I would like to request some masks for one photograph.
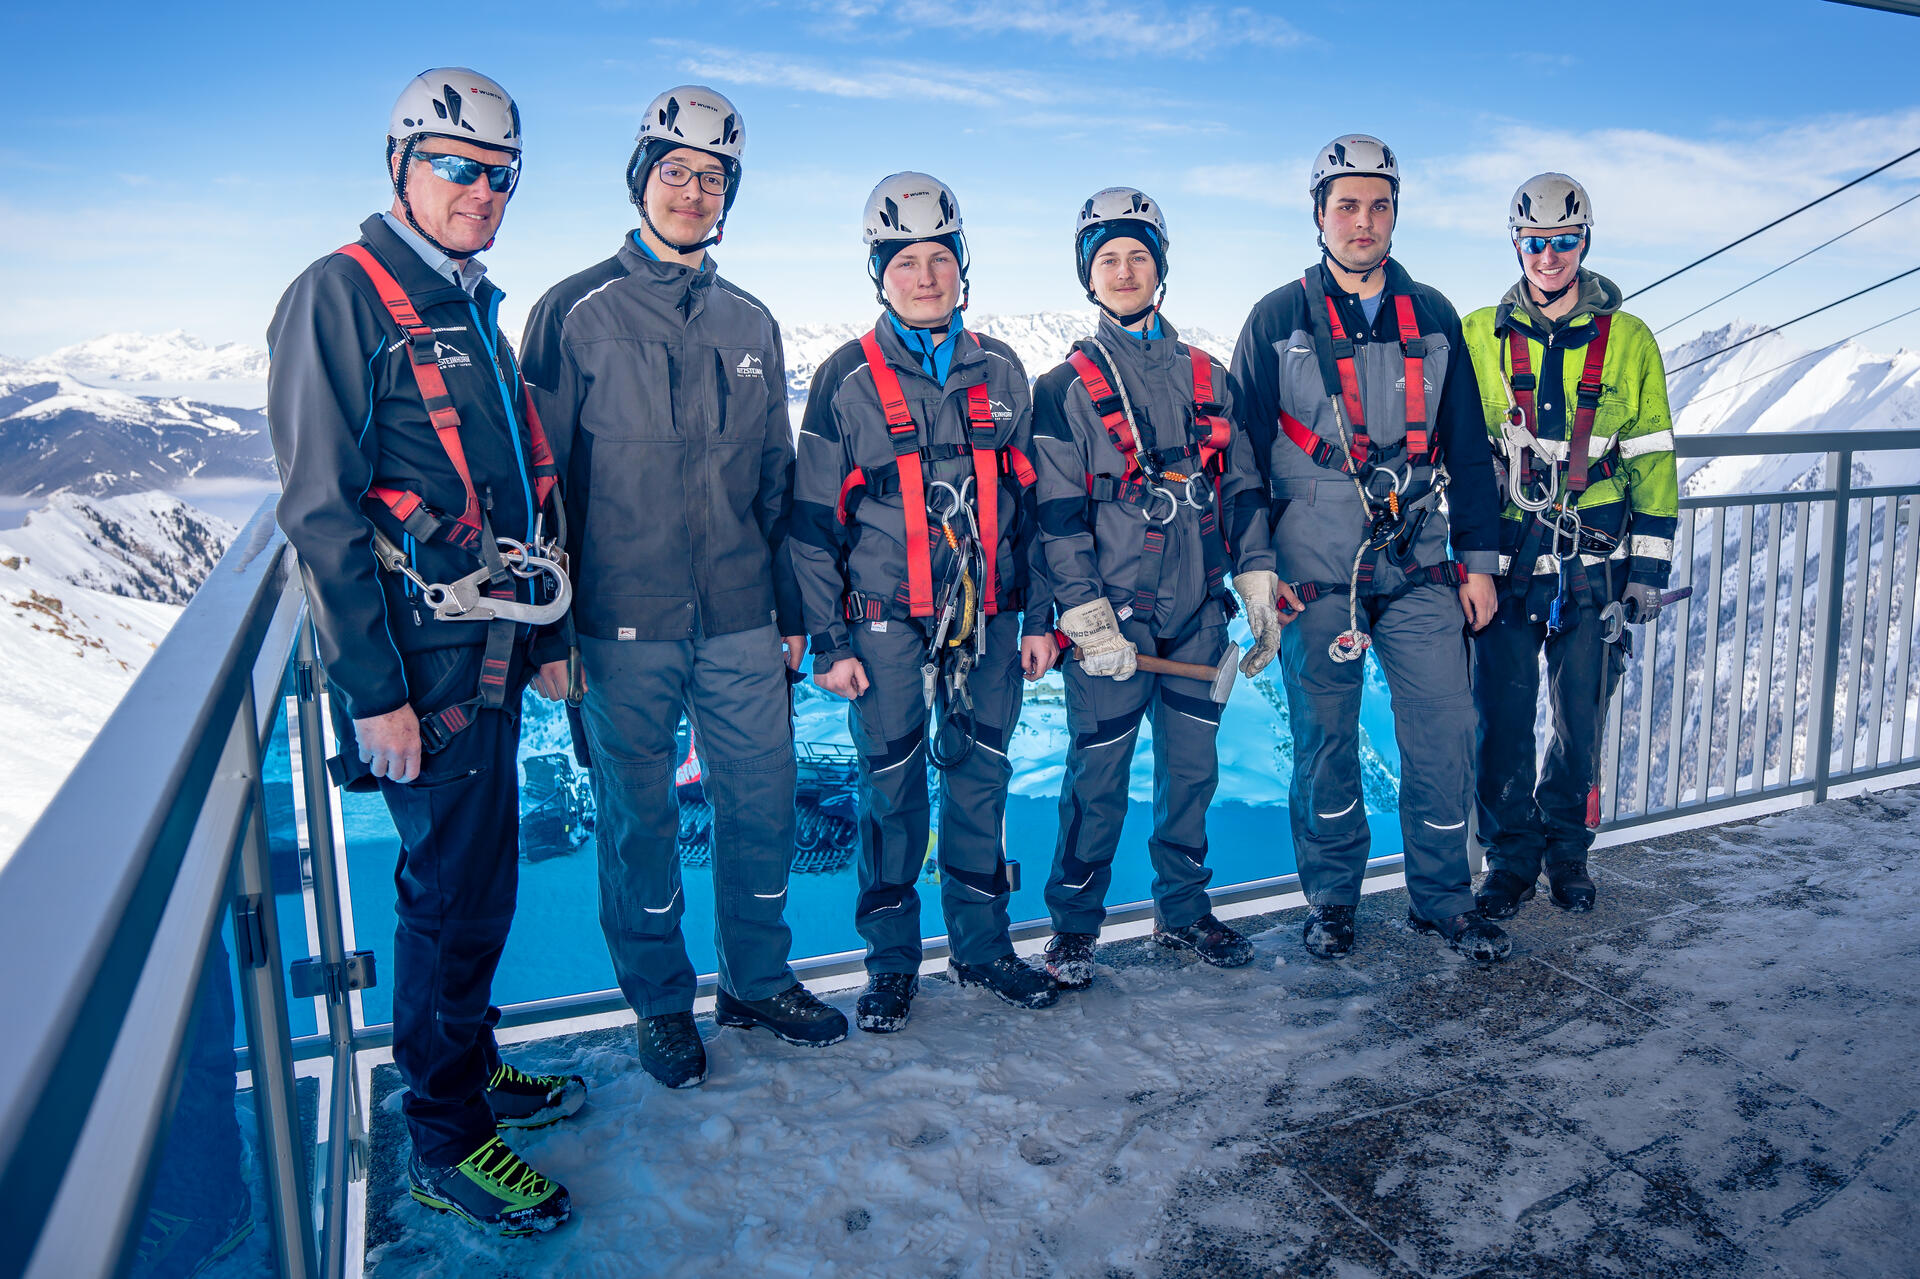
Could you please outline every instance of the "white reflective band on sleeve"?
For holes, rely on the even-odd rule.
[[[1671,539],[1640,535],[1635,535],[1630,538],[1630,553],[1635,556],[1671,560],[1673,551],[1673,543]]]
[[[1671,452],[1675,446],[1673,432],[1670,429],[1622,440],[1620,450],[1623,459],[1661,451]]]

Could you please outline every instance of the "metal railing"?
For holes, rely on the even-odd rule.
[[[390,1027],[362,1025],[353,1014],[344,936],[344,858],[324,769],[326,732],[312,646],[290,553],[263,507],[222,560],[13,858],[0,869],[0,960],[16,977],[0,989],[0,1195],[12,1227],[0,1235],[0,1278],[124,1274],[135,1246],[189,1035],[194,998],[224,913],[232,922],[247,1047],[235,1060],[251,1089],[277,1274],[334,1278],[348,1269],[349,1182],[365,1173],[355,1055],[390,1042]],[[1819,477],[1784,492],[1684,497],[1674,576],[1696,592],[1649,627],[1612,708],[1605,757],[1605,813],[1613,827],[1695,816],[1762,799],[1820,800],[1837,781],[1869,781],[1920,767],[1916,730],[1915,591],[1920,582],[1920,484],[1870,488],[1854,484],[1856,454],[1920,448],[1920,430],[1764,437],[1682,437],[1681,457],[1819,456]],[[261,760],[289,674],[307,847],[305,921],[324,984],[325,1030],[293,1038],[265,836]],[[532,1001],[504,1009],[503,1025],[551,1023],[623,1006],[616,990]],[[294,1084],[295,1064],[330,1064],[310,1173]],[[1270,900],[1298,887],[1294,876],[1218,888],[1216,902]],[[853,971],[857,955],[799,959],[800,972]],[[1113,923],[1144,916],[1145,902],[1114,909]]]

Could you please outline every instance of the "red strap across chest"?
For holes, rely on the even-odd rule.
[[[1309,298],[1318,292],[1328,319],[1329,333],[1335,345],[1334,357],[1344,405],[1352,438],[1350,450],[1355,467],[1365,467],[1370,453],[1370,442],[1366,432],[1365,414],[1358,382],[1351,340],[1345,330],[1337,308],[1324,290],[1317,289],[1309,274],[1302,282]]]
[[[1404,355],[1404,371],[1406,430],[1406,449],[1410,463],[1419,464],[1428,460],[1427,408],[1424,373],[1424,343],[1414,312],[1411,298],[1402,293],[1393,297],[1398,328]]]
[[[1570,450],[1568,483],[1570,491],[1577,493],[1587,488],[1591,437],[1602,388],[1602,374],[1610,329],[1611,315],[1602,315],[1595,318],[1595,334],[1588,344],[1582,373],[1576,395],[1576,411]]]
[[[1137,458],[1138,442],[1124,411],[1123,403],[1096,362],[1076,346],[1069,354],[1068,361],[1082,381],[1112,443],[1124,459],[1126,476],[1131,477],[1138,473]]]

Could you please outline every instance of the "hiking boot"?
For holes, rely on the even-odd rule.
[[[837,1043],[847,1038],[848,1028],[845,1015],[820,1000],[798,982],[787,989],[765,999],[751,1001],[739,999],[722,990],[716,996],[715,1016],[718,1024],[745,1028],[764,1027],[785,1042],[799,1046],[820,1047]]]
[[[898,973],[876,973],[870,975],[865,989],[857,1001],[856,1020],[860,1030],[871,1033],[892,1033],[901,1029],[908,1019],[911,1001],[918,989],[918,975]]]
[[[1246,965],[1253,959],[1253,947],[1246,937],[1221,921],[1209,911],[1191,924],[1178,929],[1157,928],[1152,935],[1155,942],[1169,949],[1191,951],[1207,964],[1222,968],[1234,968]]]
[[[454,1167],[435,1167],[424,1164],[416,1154],[409,1157],[408,1176],[412,1197],[429,1208],[454,1215],[485,1232],[507,1238],[547,1231],[565,1222],[570,1216],[570,1197],[564,1187],[537,1172],[495,1136]]]
[[[1477,910],[1432,921],[1424,920],[1409,912],[1408,922],[1413,931],[1440,935],[1454,951],[1484,964],[1504,960],[1512,950],[1511,940],[1502,930],[1487,920]]]
[[[488,1081],[485,1094],[498,1128],[534,1129],[548,1126],[577,1112],[587,1099],[585,1079],[578,1075],[529,1075],[502,1061]]]
[[[1039,1009],[1055,1004],[1059,995],[1059,985],[1046,971],[1035,967],[1017,955],[1007,954],[984,964],[972,965],[950,962],[950,971],[959,986],[981,986],[1008,1004],[1025,1009]]]
[[[1556,906],[1572,913],[1586,913],[1594,908],[1596,889],[1584,862],[1548,863],[1546,869],[1550,890],[1550,898]]]
[[[1355,933],[1354,923],[1355,907],[1350,905],[1312,906],[1303,927],[1303,943],[1308,952],[1318,958],[1335,958],[1347,955],[1353,948]]]
[[[687,1088],[701,1084],[708,1075],[708,1064],[699,1030],[691,1012],[677,1012],[642,1018],[637,1028],[639,1059],[644,1069],[663,1085],[673,1089]]]
[[[1045,971],[1062,990],[1082,990],[1089,987],[1093,979],[1094,950],[1097,936],[1092,934],[1066,932],[1055,934],[1046,945],[1044,955]]]
[[[1536,894],[1536,877],[1530,878],[1502,869],[1495,869],[1488,872],[1475,894],[1476,907],[1482,916],[1490,920],[1505,920],[1513,918],[1517,913],[1521,904],[1534,898]]]

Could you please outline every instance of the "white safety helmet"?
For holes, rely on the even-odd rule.
[[[880,301],[890,309],[881,280],[887,264],[899,250],[909,244],[929,240],[941,240],[950,247],[958,260],[963,288],[961,309],[965,309],[970,292],[968,277],[970,263],[959,204],[952,190],[938,179],[922,172],[905,171],[884,177],[868,196],[863,214],[863,239],[869,249],[868,268]]]
[[[1076,265],[1083,288],[1088,286],[1092,258],[1099,243],[1123,234],[1139,240],[1150,250],[1163,282],[1167,271],[1167,249],[1170,244],[1170,235],[1160,206],[1143,192],[1132,187],[1110,187],[1097,192],[1082,205],[1077,216],[1074,241]]]
[[[686,253],[719,243],[723,237],[725,220],[738,194],[744,148],[744,122],[737,108],[723,95],[704,85],[681,85],[659,94],[644,112],[627,170],[629,195],[647,225],[654,230],[644,204],[644,188],[655,164],[663,157],[681,146],[696,149],[719,157],[729,178],[722,213],[710,236],[696,245],[681,246],[661,235],[662,241]]]
[[[1400,184],[1400,174],[1394,152],[1376,137],[1364,134],[1347,134],[1332,140],[1317,153],[1310,174],[1309,192],[1317,206],[1322,202],[1324,187],[1334,179],[1346,176],[1383,177],[1389,181],[1397,201]]]
[[[1592,227],[1593,223],[1591,203],[1587,191],[1578,181],[1563,173],[1545,172],[1530,178],[1517,189],[1509,204],[1508,225],[1512,232],[1527,227],[1551,230]]]
[[[498,82],[462,66],[424,70],[407,84],[392,109],[387,137],[389,153],[418,137],[435,135],[519,153],[522,149],[520,115],[511,97]]]
[[[464,67],[431,68],[414,77],[402,91],[390,115],[386,152],[395,197],[411,228],[430,244],[457,261],[471,256],[439,243],[415,218],[407,191],[415,148],[423,138],[447,138],[512,152],[516,186],[522,145],[521,122],[517,106],[504,88],[492,79]]]
[[[643,117],[635,141],[642,146],[656,140],[668,144],[668,149],[683,146],[705,151],[738,165],[742,159],[744,147],[744,129],[740,113],[725,96],[708,87],[700,85],[683,85],[666,91],[654,99]]]

